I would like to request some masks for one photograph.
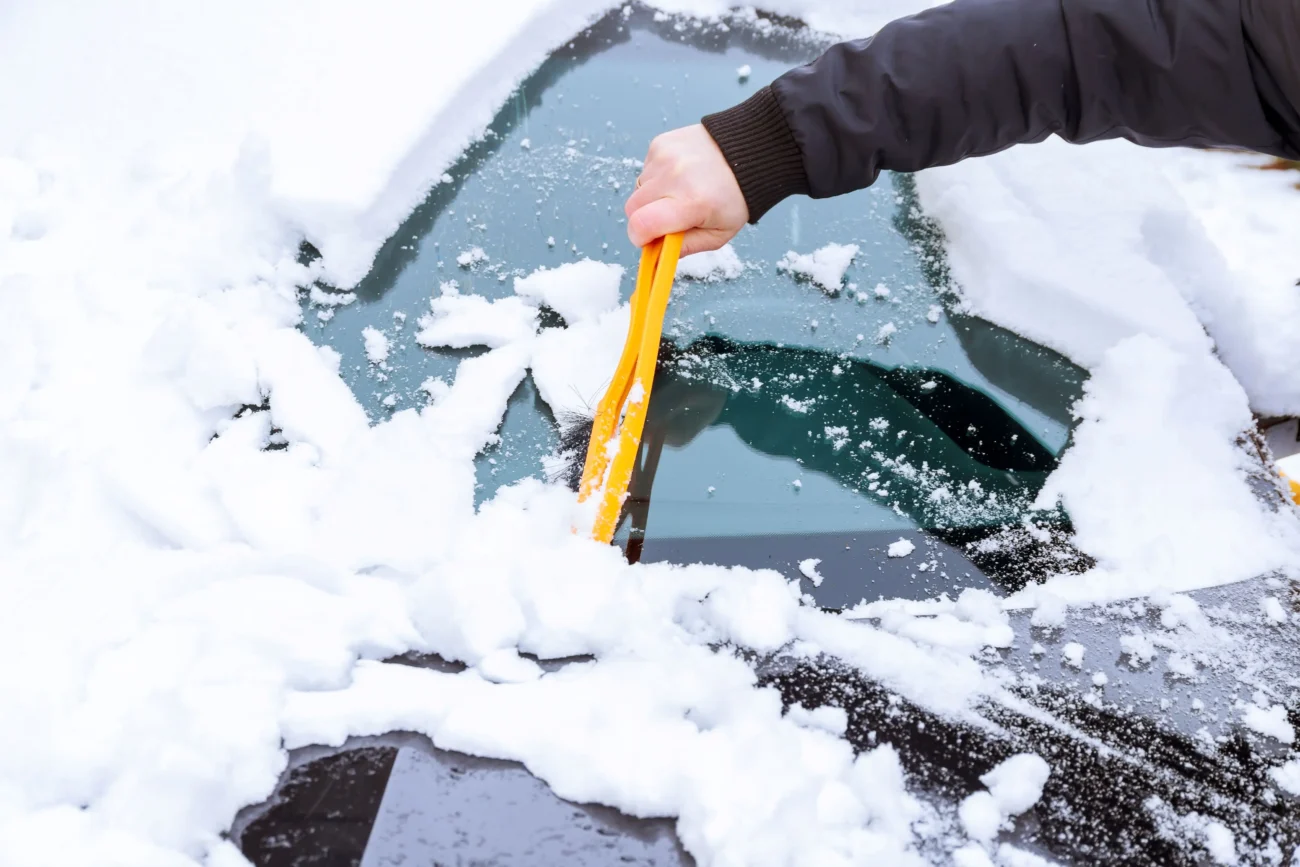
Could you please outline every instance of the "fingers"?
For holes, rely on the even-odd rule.
[[[641,177],[642,185],[634,190],[625,203],[625,216],[630,218],[634,212],[655,200],[663,197],[664,191],[661,184],[643,174]]]
[[[687,256],[696,253],[717,250],[726,244],[737,233],[718,229],[707,229],[697,228],[686,232],[683,239],[682,256]]]
[[[703,207],[696,203],[672,198],[658,198],[634,210],[628,218],[628,236],[634,245],[641,247],[655,239],[674,232],[684,232],[696,228],[703,222],[705,215]]]

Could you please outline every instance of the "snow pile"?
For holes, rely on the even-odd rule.
[[[1191,152],[1146,150],[1118,141],[1077,148],[1051,139],[1043,144],[918,175],[922,205],[945,227],[953,272],[972,310],[1092,367],[1123,338],[1141,333],[1161,339],[1176,349],[1197,353],[1214,344],[1258,411],[1274,415],[1300,412],[1300,390],[1291,361],[1300,350],[1300,296],[1293,290],[1300,273],[1300,253],[1286,230],[1300,219],[1300,204],[1285,177],[1237,167],[1251,158]],[[998,240],[1011,232],[1023,242],[1009,246]]]
[[[0,114],[17,121],[0,130],[0,152],[37,160],[67,183],[73,170],[103,191],[120,179],[123,193],[139,184],[174,184],[177,197],[200,191],[208,179],[262,190],[256,225],[265,229],[267,218],[298,229],[325,254],[323,278],[337,285],[352,285],[368,270],[374,253],[470,140],[481,132],[518,80],[608,4],[597,0],[503,0],[489,8],[432,8],[395,0],[368,4],[362,16],[349,2],[290,0],[271,9],[252,0],[227,3],[218,17],[179,7],[163,13],[146,0],[128,0],[111,8],[78,0],[61,10],[34,3],[8,9],[0,55],[7,82],[61,59],[38,86],[0,88]],[[236,239],[227,235],[208,238],[210,256]],[[365,58],[364,69],[336,62],[343,56]],[[275,242],[271,232],[251,240],[253,246]],[[209,223],[220,234],[237,224]],[[30,213],[24,232],[41,225]],[[93,148],[84,138],[87,130],[95,130]]]
[[[684,257],[679,260],[677,272],[679,277],[692,280],[710,282],[735,279],[743,273],[745,266],[731,245],[727,244],[718,250],[699,253]]]
[[[801,254],[790,250],[777,264],[778,269],[809,280],[820,287],[828,294],[834,295],[842,289],[845,273],[860,250],[858,245],[831,243],[809,254]]]
[[[520,296],[537,304],[543,304],[556,312],[570,325],[592,319],[616,306],[619,299],[619,288],[624,272],[622,266],[585,259],[577,262],[563,264],[553,269],[540,268],[525,277],[514,279],[514,290]]]
[[[1253,422],[1243,392],[1226,368],[1209,354],[1180,352],[1153,336],[1142,335],[1126,339],[1108,351],[1093,372],[1075,412],[1084,419],[1059,467],[1041,491],[1038,506],[1047,509],[1062,501],[1071,516],[1080,547],[1098,559],[1098,566],[1085,576],[1062,577],[1025,593],[1027,597],[1049,593],[1077,602],[1122,597],[1155,587],[1184,590],[1249,578],[1287,567],[1296,560],[1296,520],[1291,510],[1260,500],[1246,474],[1264,471],[1237,443]],[[1158,436],[1161,430],[1178,432],[1176,436]]]

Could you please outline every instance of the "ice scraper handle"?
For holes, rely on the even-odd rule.
[[[656,367],[664,319],[682,247],[683,233],[672,233],[643,247],[635,291],[632,296],[630,324],[623,351],[608,389],[598,405],[579,490],[579,501],[584,502],[593,496],[598,497],[598,506],[591,533],[593,539],[606,543],[612,540],[639,450]]]

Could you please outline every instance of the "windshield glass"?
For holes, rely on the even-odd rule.
[[[839,607],[882,596],[926,597],[965,586],[1013,590],[1035,576],[1085,562],[1068,546],[1068,520],[1059,512],[1030,515],[1029,506],[1066,442],[1084,373],[1055,354],[953,308],[937,233],[918,211],[908,178],[886,175],[871,189],[830,201],[787,200],[732,242],[735,257],[710,273],[684,266],[671,302],[638,473],[617,539],[634,559],[768,566],[802,579],[821,605]],[[559,51],[517,91],[482,141],[474,143],[382,250],[371,273],[355,290],[356,300],[319,288],[306,300],[306,332],[341,353],[343,374],[374,420],[428,402],[428,382],[453,379],[458,361],[481,350],[427,349],[413,339],[433,297],[448,291],[494,299],[514,296],[513,280],[541,268],[588,258],[624,265],[623,299],[631,293],[637,253],[626,240],[622,206],[651,137],[742,99],[792,65],[815,57],[823,43],[813,35],[762,21],[726,29],[638,13],[612,15]],[[478,458],[479,502],[520,478],[553,476],[560,435],[550,409],[527,380],[511,400],[498,444]],[[842,275],[803,277],[799,259],[829,248],[852,258]],[[367,357],[367,334],[382,333],[389,349],[380,364]],[[542,327],[565,325],[551,313]],[[579,395],[588,407],[601,396]]]

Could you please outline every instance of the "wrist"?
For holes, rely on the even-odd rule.
[[[748,208],[750,223],[755,223],[772,207],[790,195],[809,193],[810,189],[802,154],[771,86],[762,89],[740,105],[702,118],[702,123],[722,152],[737,181]]]

